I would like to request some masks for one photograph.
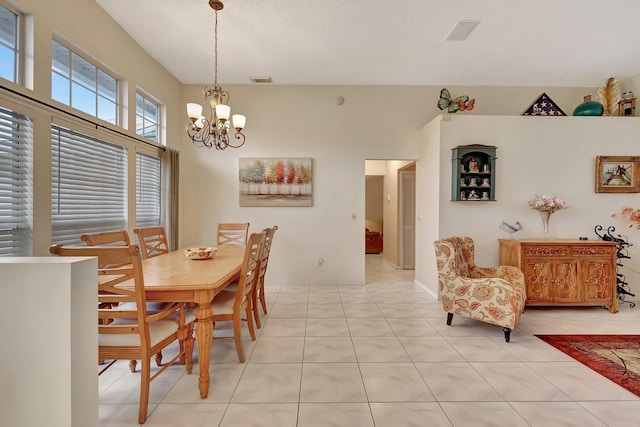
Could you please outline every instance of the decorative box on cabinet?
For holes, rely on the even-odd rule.
[[[517,240],[499,239],[499,261],[501,265],[511,265],[520,268],[524,274],[527,296],[526,306],[606,306],[612,314],[618,311],[618,302],[616,292],[616,243],[608,241],[554,240]]]
[[[451,201],[495,201],[495,161],[496,147],[477,144],[472,145],[458,146],[452,149],[452,188]]]

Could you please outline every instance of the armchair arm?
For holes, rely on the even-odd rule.
[[[442,291],[443,294],[448,294],[460,298],[473,298],[483,300],[488,298],[492,295],[504,295],[509,297],[516,292],[513,285],[504,279],[494,277],[478,278],[472,278],[456,277],[455,279],[449,280],[446,287]]]
[[[525,289],[525,282],[524,275],[520,269],[514,266],[503,265],[495,267],[481,267],[475,266],[470,272],[470,276],[473,278],[500,278],[510,283],[514,287]]]
[[[443,307],[445,312],[461,315],[496,325],[513,328],[517,323],[521,314],[524,309],[525,293],[524,287],[514,286],[506,280],[499,278],[469,278],[457,277],[448,279],[445,283],[441,283],[441,292]]]

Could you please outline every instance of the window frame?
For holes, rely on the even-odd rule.
[[[52,54],[51,63],[51,99],[90,116],[102,120],[115,126],[121,126],[121,113],[122,97],[120,92],[122,84],[121,79],[107,67],[94,60],[93,58],[86,54],[80,53],[79,49],[75,49],[69,44],[53,36],[51,50]],[[80,60],[77,62],[83,61],[95,68],[95,74],[94,79],[95,85],[91,86],[79,78],[75,79],[75,75],[82,76],[79,67],[74,68],[74,55]],[[85,110],[74,106],[74,88],[92,93],[93,109],[94,113]],[[65,65],[68,70],[66,75],[57,70],[55,65],[56,57],[54,51],[56,43],[68,51],[68,59]],[[114,80],[115,86],[113,91],[114,99],[110,99],[102,94],[106,90],[102,90],[100,84],[100,72]],[[100,100],[112,103],[115,109],[113,121],[100,116]],[[54,96],[54,92],[57,88],[54,78],[65,80],[66,101],[58,98]]]
[[[136,134],[155,142],[161,145],[161,135],[160,135],[162,116],[162,111],[163,105],[153,97],[139,89],[136,91],[135,108],[135,130]],[[156,107],[156,121],[154,121],[147,116],[146,111],[146,103],[148,102]],[[144,133],[145,125],[146,121],[150,123],[155,127],[156,138],[151,138]],[[138,115],[138,97],[142,98],[143,107],[142,111],[142,115]],[[141,119],[143,124],[142,131],[139,131],[138,126],[138,119]]]
[[[24,57],[23,50],[25,35],[25,18],[23,13],[14,7],[4,2],[0,1],[0,6],[16,16],[15,46],[13,48],[0,42],[0,44],[8,49],[13,50],[14,56],[13,67],[14,79],[10,80],[0,76],[3,79],[21,85],[24,79],[23,73],[24,65]]]

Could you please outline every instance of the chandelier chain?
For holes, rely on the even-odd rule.
[[[219,11],[215,10],[215,14],[214,45],[214,84],[217,88],[218,84],[217,78],[218,74],[218,70],[217,66],[218,60],[218,12]]]

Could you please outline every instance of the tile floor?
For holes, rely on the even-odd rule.
[[[208,399],[199,399],[197,364],[192,375],[185,375],[183,366],[173,366],[152,383],[147,426],[293,427],[526,426],[640,426],[640,399],[536,338],[533,334],[578,333],[640,333],[640,305],[632,309],[623,304],[615,316],[600,308],[527,309],[509,344],[504,341],[502,328],[456,317],[450,327],[439,303],[413,284],[413,272],[395,271],[387,266],[380,255],[367,255],[367,286],[298,286],[268,287],[267,295],[270,312],[256,341],[251,342],[245,328],[247,363],[238,363],[234,345],[229,328],[217,330],[212,347],[212,383]],[[139,375],[128,372],[127,361],[118,363],[99,378],[100,427],[137,426]]]

